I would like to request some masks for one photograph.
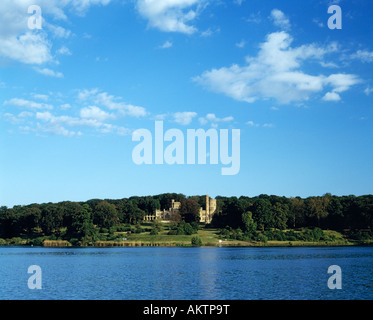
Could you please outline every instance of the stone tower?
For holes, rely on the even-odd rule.
[[[210,206],[209,195],[206,195],[205,198],[206,207],[205,214],[205,220],[207,224],[209,220],[209,218],[210,212],[209,214]]]
[[[209,213],[208,220],[209,218],[209,223],[211,223],[213,216],[216,212],[217,207],[216,200],[217,199],[211,199],[210,197],[209,202]]]

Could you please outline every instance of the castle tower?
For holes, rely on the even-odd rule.
[[[216,213],[217,205],[216,199],[210,199],[209,202],[209,213],[208,220],[209,218],[209,223],[211,223],[213,216]]]
[[[205,222],[208,223],[209,219],[210,206],[209,195],[206,195],[205,198],[206,205],[205,218]]]

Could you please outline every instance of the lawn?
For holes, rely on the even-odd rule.
[[[203,229],[198,231],[198,234],[188,235],[168,235],[169,230],[164,230],[158,233],[158,235],[151,235],[150,232],[137,233],[127,234],[124,237],[128,239],[126,241],[144,242],[159,243],[173,243],[177,245],[190,245],[192,237],[197,235],[201,238],[203,245],[217,245],[219,241],[217,234],[218,230],[216,229]]]

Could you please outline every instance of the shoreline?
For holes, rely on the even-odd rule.
[[[58,241],[49,240],[48,243],[42,245],[22,244],[2,244],[0,247],[28,247],[51,248],[107,248],[122,247],[127,248],[154,247],[158,247],[199,248],[262,248],[266,247],[271,248],[280,248],[303,247],[368,247],[373,246],[373,242],[355,242],[341,243],[337,242],[333,243],[315,242],[290,242],[288,241],[280,242],[254,243],[236,243],[232,241],[232,243],[227,242],[223,243],[200,245],[202,246],[196,246],[186,243],[173,243],[151,242],[127,242],[103,241],[93,244],[76,246],[66,241],[63,244]]]

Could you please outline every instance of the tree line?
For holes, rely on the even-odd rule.
[[[142,222],[144,215],[153,215],[156,209],[170,209],[172,200],[181,202],[180,215],[174,217],[176,223],[183,221],[188,223],[199,222],[199,207],[205,208],[205,196],[187,196],[176,193],[167,193],[153,196],[133,197],[114,200],[110,199],[93,199],[82,202],[65,201],[56,203],[33,204],[9,208],[5,206],[0,207],[0,238],[7,239],[23,235],[31,237],[36,234],[51,235],[66,239],[93,239],[96,233],[123,224],[130,224],[135,225]],[[342,230],[347,229],[356,230],[367,229],[371,232],[373,228],[373,195],[353,196],[337,196],[329,194],[307,198],[295,197],[291,198],[264,194],[254,197],[216,197],[217,203],[217,211],[210,226],[218,228],[240,228],[247,231],[278,229],[312,228],[317,227],[323,229]]]
[[[229,226],[233,228],[247,228],[247,224],[254,223],[257,230],[268,230],[274,228],[279,230],[301,228],[313,228],[317,227],[323,229],[339,230],[348,229],[373,229],[373,195],[353,196],[355,195],[343,196],[336,196],[328,193],[322,196],[316,196],[304,198],[298,197],[289,198],[263,194],[256,197],[216,197],[219,211],[214,217],[213,222],[214,226],[219,227]]]

